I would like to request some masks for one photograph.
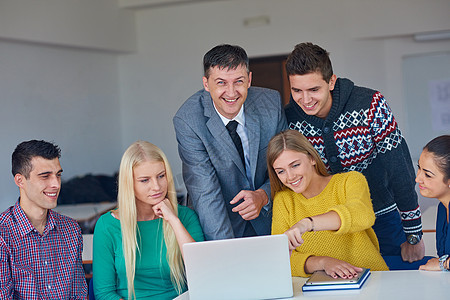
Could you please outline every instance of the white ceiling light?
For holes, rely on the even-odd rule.
[[[270,17],[266,15],[262,15],[262,16],[253,17],[245,18],[243,22],[243,23],[245,27],[256,27],[268,25],[270,24]]]
[[[425,41],[432,41],[439,40],[450,39],[450,30],[445,30],[447,31],[439,31],[423,33],[414,34],[414,37],[415,41],[420,41],[418,42]]]

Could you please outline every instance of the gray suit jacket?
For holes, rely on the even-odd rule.
[[[253,182],[249,182],[246,176],[245,167],[227,130],[214,108],[210,93],[204,90],[199,91],[184,102],[173,119],[178,145],[179,154],[183,164],[183,176],[186,187],[194,208],[198,214],[206,239],[211,240],[238,237],[242,237],[247,222],[238,213],[232,212],[233,206],[228,203],[242,190],[255,190],[260,188],[265,190],[270,200],[270,185],[267,172],[266,159],[266,152],[269,141],[273,135],[287,128],[287,122],[281,105],[280,94],[276,91],[263,88],[249,87],[247,99],[244,103],[244,111],[249,142],[249,154],[251,171]],[[255,219],[250,221],[257,234],[262,235],[271,234],[271,201],[268,210],[262,209],[260,215]]]

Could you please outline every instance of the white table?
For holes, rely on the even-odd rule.
[[[62,204],[57,206],[54,211],[72,218],[80,222],[87,221],[112,209],[117,206],[117,202],[103,202],[99,203],[92,203],[70,204]]]
[[[302,292],[301,287],[308,278],[292,277],[294,292],[294,297],[287,299],[299,299],[312,298],[317,300],[326,299],[360,299],[369,300],[373,299],[388,300],[392,299],[419,300],[435,299],[437,300],[450,299],[450,272],[434,272],[413,270],[415,271],[374,271],[360,290],[334,291]],[[188,291],[174,299],[179,300],[189,300]]]

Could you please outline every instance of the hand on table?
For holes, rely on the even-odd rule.
[[[425,265],[421,265],[419,268],[419,270],[430,271],[441,271],[439,264],[439,259],[437,258],[430,258]]]
[[[268,203],[268,197],[265,191],[261,189],[255,191],[245,190],[241,190],[230,202],[230,204],[235,204],[242,199],[244,201],[232,209],[233,212],[238,212],[244,220],[252,220],[258,217],[262,208]]]
[[[307,259],[305,267],[306,272],[311,273],[317,270],[324,270],[326,274],[334,278],[346,278],[350,279],[358,275],[358,272],[362,272],[363,269],[352,265],[351,264],[341,260],[326,256],[312,256]]]
[[[347,278],[352,279],[350,278],[356,277],[358,272],[362,272],[363,268],[356,267],[344,261],[329,257],[324,257],[323,260],[323,268],[327,274],[334,278],[340,277],[343,278]]]

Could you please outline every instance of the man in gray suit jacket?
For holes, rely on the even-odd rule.
[[[273,135],[287,128],[287,124],[281,102],[279,93],[268,89],[252,87],[247,54],[240,46],[219,45],[207,52],[203,60],[204,67],[203,88],[192,96],[180,107],[173,120],[178,144],[179,154],[183,163],[183,176],[190,200],[199,216],[205,236],[208,240],[271,234],[271,216],[270,184],[267,173],[266,156],[266,149],[269,141]]]

